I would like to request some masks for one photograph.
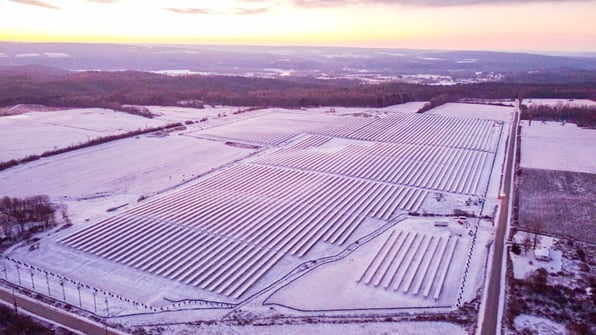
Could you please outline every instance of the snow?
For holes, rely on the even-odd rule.
[[[233,160],[242,158],[251,153],[250,150],[230,146],[215,142],[188,137],[171,135],[163,138],[158,138],[145,136],[113,142],[57,156],[45,158],[11,169],[0,175],[0,182],[3,186],[3,194],[21,197],[36,194],[47,194],[54,198],[86,198],[94,195],[111,193],[152,194],[190,179]],[[34,189],[22,187],[27,183],[35,185]]]
[[[415,113],[427,103],[426,101],[418,101],[416,102],[411,102],[403,104],[395,105],[381,108],[377,109],[380,111],[387,112],[394,112],[411,113]]]
[[[552,260],[547,262],[537,260],[532,249],[532,247],[525,255],[523,244],[522,242],[528,234],[529,235],[533,244],[534,235],[521,231],[516,233],[514,239],[520,246],[522,250],[521,255],[515,255],[514,253],[510,252],[513,264],[514,278],[519,279],[524,279],[532,272],[540,268],[544,268],[550,273],[556,273],[562,270],[562,252],[558,250],[553,250],[551,249],[554,243],[553,237],[539,235],[538,240],[537,247],[549,248]]]
[[[42,159],[4,171],[0,176],[0,184],[4,195],[21,197],[39,194],[48,194],[54,201],[65,203],[73,220],[82,220],[105,215],[107,209],[128,204],[127,208],[133,206],[141,196],[149,196],[166,190],[198,177],[230,162],[250,155],[254,150],[233,147],[220,143],[183,136],[172,135],[161,138],[144,136],[119,141]],[[35,187],[23,187],[23,185],[35,185]]]
[[[425,113],[462,118],[483,119],[500,120],[498,121],[510,122],[513,116],[514,108],[512,107],[492,105],[456,103],[448,103],[432,109]]]
[[[20,58],[41,57],[40,56],[42,55],[38,53],[19,53],[21,54],[16,54],[15,57]]]
[[[474,106],[483,116],[497,121],[475,121],[414,114],[425,102],[414,102],[380,109],[336,108],[336,113],[328,113],[329,108],[314,108],[306,110],[266,109],[233,115],[238,107],[219,106],[205,109],[151,106],[149,110],[160,115],[152,120],[105,110],[76,110],[47,113],[29,113],[0,118],[0,123],[18,122],[19,131],[8,131],[13,127],[0,127],[0,133],[18,144],[22,131],[28,134],[27,144],[33,144],[37,133],[27,127],[37,125],[37,131],[50,130],[46,146],[62,144],[57,130],[68,126],[67,138],[84,137],[88,133],[118,131],[122,124],[135,128],[141,121],[162,123],[207,120],[189,125],[187,130],[175,132],[163,137],[138,136],[42,159],[0,172],[0,184],[5,195],[20,196],[45,193],[68,206],[74,228],[44,235],[36,251],[24,245],[8,251],[8,256],[53,273],[46,282],[44,273],[36,269],[21,269],[23,286],[32,288],[30,273],[34,273],[36,290],[42,294],[49,289],[55,297],[62,289],[58,275],[69,278],[64,287],[67,302],[78,306],[77,282],[89,286],[81,289],[83,308],[93,311],[93,288],[101,289],[101,302],[108,298],[110,315],[119,315],[122,322],[128,324],[218,319],[230,311],[228,303],[243,303],[248,310],[269,310],[260,303],[270,297],[269,302],[307,309],[410,308],[429,307],[452,310],[461,297],[465,303],[475,297],[483,281],[488,250],[485,246],[492,238],[493,227],[490,221],[471,221],[469,226],[460,226],[448,217],[409,218],[357,248],[344,258],[298,273],[298,277],[285,277],[304,263],[314,261],[322,263],[325,259],[346,251],[351,245],[389,222],[392,218],[377,219],[367,218],[344,243],[317,242],[303,257],[288,254],[260,279],[247,300],[237,299],[150,273],[64,245],[58,241],[71,234],[84,231],[115,214],[122,218],[125,211],[136,207],[140,195],[151,197],[139,205],[171,199],[206,180],[250,165],[269,168],[266,158],[281,158],[294,152],[302,159],[310,154],[329,155],[357,150],[381,149],[383,158],[402,147],[425,155],[412,159],[403,159],[413,184],[406,187],[422,192],[420,197],[401,195],[413,205],[423,204],[420,210],[447,215],[455,208],[468,208],[477,213],[495,202],[499,183],[508,123],[502,123],[506,110]],[[427,234],[436,238],[451,234],[458,239],[451,264],[445,275],[445,283],[435,301],[436,283],[429,296],[406,294],[356,282],[393,230]],[[447,165],[459,160],[468,166],[475,162],[479,171],[474,195],[466,194],[467,176],[457,169],[445,176],[445,183],[453,184],[453,189],[437,191],[442,182],[428,157],[436,146],[444,146],[456,139],[460,139],[457,149],[449,148],[441,151],[442,159],[452,157]],[[461,327],[446,323],[406,323],[366,323],[364,333],[434,334],[465,334]],[[293,325],[292,332],[349,333],[363,333],[357,325],[316,325]],[[440,127],[447,123],[465,124],[470,130],[480,126],[484,135],[462,133],[450,128],[446,134],[426,134],[412,129],[419,124]],[[282,332],[277,326],[246,328],[210,328],[204,331],[260,333],[289,332],[285,324]],[[295,175],[316,174],[318,182],[338,172],[286,165],[282,167]],[[478,113],[466,109],[469,105],[456,104],[444,114],[461,118],[478,118]],[[347,172],[337,178],[388,185],[397,182],[373,180],[373,175],[351,176]],[[406,143],[377,143],[381,138],[389,142],[396,138],[387,135],[397,131],[413,137],[400,138]],[[7,275],[12,282],[18,281],[14,262],[5,261]],[[251,150],[228,144],[232,142],[259,144]],[[300,149],[298,145],[307,140],[325,140]],[[435,220],[449,220],[448,227],[434,227]],[[430,189],[443,196],[440,201],[426,195]],[[98,305],[98,314],[105,315],[107,309],[104,303]],[[465,201],[471,197],[479,203],[466,206]],[[123,205],[127,205],[111,213],[105,210]],[[135,242],[135,236],[117,236]],[[384,163],[377,173],[393,165]],[[287,313],[301,314],[295,310],[285,309]],[[155,314],[124,316],[144,312]],[[249,212],[238,212],[242,216],[249,216]],[[243,183],[233,181],[234,187]],[[249,191],[242,197],[249,199]]]
[[[238,119],[255,116],[270,111],[266,110],[259,110],[241,114],[235,115],[232,113],[247,107],[221,106],[210,106],[203,108],[182,107],[164,106],[146,106],[151,112],[158,115],[158,119],[166,121],[169,123],[176,122],[184,123],[186,121],[202,122],[196,125],[201,128],[207,128],[219,124],[234,121]],[[201,121],[201,120],[207,117],[207,121]]]
[[[43,54],[48,57],[53,58],[67,58],[71,56],[67,53],[57,52],[44,52]]]
[[[432,286],[433,292],[427,297],[423,295],[424,284],[417,295],[413,290],[424,275],[421,271],[415,274],[413,269],[420,259],[421,268],[426,259],[418,258],[424,252],[411,246],[411,253],[397,253],[402,261],[407,263],[410,255],[414,256],[411,267],[395,273],[394,281],[391,274],[383,276],[383,286],[378,286],[376,282],[380,275],[368,285],[362,278],[364,272],[371,273],[374,269],[366,270],[385,241],[391,236],[397,236],[397,231],[402,231],[402,237],[409,233],[410,238],[403,241],[412,241],[414,234],[418,233],[418,242],[422,234],[426,234],[426,242],[431,236],[436,242],[441,236],[445,242],[445,238],[452,233],[452,239],[458,239],[453,260],[447,268],[447,283],[459,283],[463,274],[464,261],[471,239],[464,227],[453,223],[448,227],[434,227],[434,219],[410,219],[401,222],[369,243],[361,247],[342,260],[321,266],[309,272],[294,282],[273,294],[265,303],[279,305],[302,310],[347,310],[377,308],[395,308],[440,307],[449,309],[455,305],[458,285],[443,285],[441,290],[438,281]],[[416,277],[407,292],[403,291],[410,276]],[[392,288],[403,277],[398,291]],[[440,290],[439,299],[434,299],[432,293]],[[427,271],[427,278],[432,277],[432,266]],[[432,261],[432,253],[427,253],[425,257]],[[390,266],[387,271],[394,267]],[[390,285],[389,289],[384,287]]]
[[[164,125],[168,122],[155,119],[150,119],[111,110],[95,108],[87,109],[72,109],[48,112],[30,112],[16,115],[0,117],[0,139],[10,139],[10,145],[3,144],[0,148],[0,161],[7,161],[11,159],[19,159],[34,154],[39,155],[46,151],[84,142],[95,138],[122,133],[134,130]]]
[[[560,106],[564,106],[566,105],[576,107],[581,106],[585,106],[596,107],[596,101],[592,100],[584,99],[524,99],[522,103],[529,106],[532,105],[537,105]]]
[[[456,61],[456,63],[461,64],[466,64],[475,63],[479,60],[477,59],[471,58],[469,59],[464,59]]]
[[[578,172],[591,173],[596,173],[596,161],[594,153],[596,152],[596,129],[587,129],[578,127],[574,124],[567,123],[563,124],[556,122],[543,122],[533,121],[530,126],[527,120],[521,122],[522,128],[521,135],[522,137],[521,160],[520,164],[522,168],[530,168]]]
[[[464,335],[468,333],[461,327],[447,322],[385,322],[379,323],[371,322],[361,323],[335,324],[331,323],[309,324],[289,324],[270,326],[245,326],[237,327],[217,325],[215,326],[205,325],[194,327],[190,326],[172,327],[167,328],[163,333],[165,335],[186,335],[195,334],[214,335],[218,334],[241,335],[267,335],[290,334],[308,334],[331,335],[339,334],[346,335],[376,335],[380,334],[409,335],[441,335],[445,334],[454,335]]]
[[[562,335],[566,334],[565,326],[545,318],[523,314],[515,318],[514,322],[516,329],[520,330],[526,328],[536,331],[537,334],[544,335]]]

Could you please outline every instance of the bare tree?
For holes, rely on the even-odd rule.
[[[533,249],[536,249],[537,244],[538,240],[538,235],[542,234],[544,229],[544,225],[543,220],[542,218],[534,218],[528,222],[527,225],[528,230],[533,236]]]
[[[532,242],[529,234],[526,234],[525,238],[522,240],[523,250],[524,248],[524,253],[526,256],[531,247]]]

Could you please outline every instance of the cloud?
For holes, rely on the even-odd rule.
[[[269,7],[247,8],[239,7],[228,11],[215,11],[210,9],[202,8],[163,8],[166,10],[174,13],[183,14],[208,15],[255,15],[267,12],[271,9]]]
[[[165,8],[165,10],[176,13],[181,14],[199,14],[204,15],[211,14],[215,14],[215,12],[209,9],[201,8]]]
[[[492,0],[293,0],[294,4],[301,7],[329,7],[351,5],[384,4],[390,4],[423,7],[443,7],[467,5],[498,4],[527,3],[532,2],[536,3],[543,2],[576,2],[581,1],[586,2],[595,0],[496,0],[498,1]]]
[[[271,9],[267,7],[261,7],[259,8],[236,8],[233,13],[237,15],[252,15],[261,14],[269,11]]]
[[[40,0],[9,0],[9,1],[17,3],[31,5],[44,8],[53,9],[61,9],[61,8],[45,2]]]

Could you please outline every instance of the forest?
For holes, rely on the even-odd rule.
[[[39,66],[0,68],[0,107],[22,104],[37,104],[64,107],[99,107],[123,110],[129,105],[182,105],[190,101],[200,101],[206,104],[217,104],[243,106],[284,107],[293,108],[319,106],[381,107],[412,101],[455,101],[461,98],[481,98],[488,99],[526,97],[541,98],[555,98],[596,99],[596,82],[589,81],[564,84],[514,83],[498,82],[436,86],[399,83],[364,84],[359,81],[338,79],[320,80],[308,77],[289,77],[285,79],[273,79],[231,76],[204,76],[200,75],[170,76],[146,72],[127,71],[107,72],[92,71],[84,72],[71,72]]]

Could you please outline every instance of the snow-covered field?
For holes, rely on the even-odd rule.
[[[46,236],[34,251],[23,245],[9,251],[8,256],[26,265],[19,270],[14,261],[7,261],[7,275],[14,283],[20,274],[23,287],[33,288],[33,277],[38,293],[63,291],[69,303],[78,305],[78,291],[82,292],[80,306],[94,312],[94,294],[108,301],[96,313],[118,315],[128,325],[143,321],[144,315],[124,316],[139,313],[154,312],[153,319],[163,321],[219,318],[238,303],[249,310],[268,311],[262,301],[295,309],[385,309],[440,308],[446,312],[475,297],[483,277],[488,242],[492,232],[491,224],[471,218],[465,226],[453,221],[453,208],[464,208],[475,214],[490,212],[486,203],[494,203],[501,174],[510,113],[499,109],[481,112],[482,117],[475,117],[460,103],[450,107],[449,116],[411,113],[423,103],[412,103],[379,111],[341,108],[330,114],[329,109],[293,110],[270,109],[231,115],[236,107],[221,107],[183,111],[176,108],[151,107],[159,122],[196,121],[187,128],[164,137],[138,136],[43,159],[0,172],[0,187],[5,195],[20,196],[43,193],[68,205],[75,227]],[[435,333],[434,322],[426,333],[396,324],[382,325],[383,331],[404,334]],[[395,224],[397,218],[408,214],[436,213],[452,217],[414,218]],[[435,227],[433,222],[449,220],[448,227]],[[150,196],[137,204],[139,196]],[[334,258],[348,251],[348,257]],[[451,333],[464,332],[458,326]]]
[[[495,105],[472,104],[458,103],[448,103],[432,109],[425,113],[462,118],[473,118],[497,120],[508,122],[512,120],[512,116],[514,111],[514,107],[501,106]]]
[[[524,99],[522,103],[529,106],[532,105],[543,105],[556,107],[557,106],[564,106],[579,107],[583,106],[594,107],[596,106],[596,101],[592,100],[584,99],[550,99],[534,98],[532,99]]]
[[[164,125],[169,122],[165,120],[151,119],[105,109],[91,108],[87,109],[70,109],[61,111],[43,112],[30,112],[0,117],[0,136],[3,142],[0,148],[0,162],[15,159],[19,159],[34,154],[39,155],[46,151],[81,143],[95,138],[122,133],[134,130]]]
[[[531,125],[526,121],[521,121],[522,129],[521,134],[522,138],[521,157],[520,165],[524,168],[531,168],[556,170],[591,173],[596,173],[596,130],[592,129],[579,128],[575,124],[555,122],[541,122],[533,121]]]
[[[331,335],[341,334],[346,335],[377,335],[381,334],[394,335],[463,335],[467,334],[463,328],[454,324],[443,322],[385,322],[381,323],[365,322],[367,323],[331,324],[314,324],[263,326],[245,326],[241,327],[221,326],[193,326],[171,327],[164,332],[164,335],[189,335],[193,334],[216,335],[224,334],[235,335],[267,335],[290,334],[308,334]]]
[[[403,104],[390,106],[386,107],[380,108],[377,110],[384,112],[396,112],[411,113],[415,113],[427,103],[426,101],[418,101],[416,102],[411,102]]]
[[[125,139],[42,159],[7,170],[0,174],[0,183],[3,195],[21,197],[47,193],[55,202],[62,202],[68,205],[73,219],[90,218],[111,208],[124,205],[133,206],[141,196],[150,196],[190,180],[232,161],[244,158],[254,152],[254,150],[235,147],[216,142],[184,136],[172,135],[164,137],[152,137],[143,135],[136,138]]]

